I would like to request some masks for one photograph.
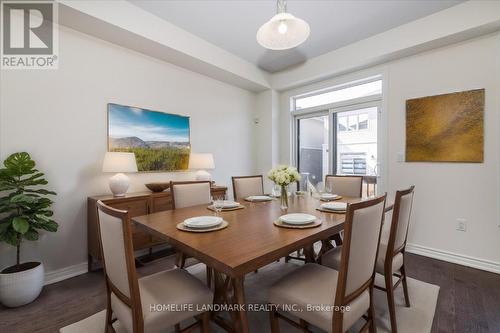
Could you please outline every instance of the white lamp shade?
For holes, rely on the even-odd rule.
[[[192,153],[190,154],[189,165],[189,169],[198,170],[206,170],[215,169],[215,165],[214,161],[213,154],[209,153]]]
[[[133,173],[138,171],[135,157],[135,153],[115,152],[107,152],[105,155],[102,170],[104,172],[129,173]]]
[[[283,50],[295,47],[303,43],[308,37],[310,33],[310,28],[307,22],[288,13],[278,13],[267,22],[260,27],[257,33],[257,40],[259,44],[268,49],[275,50]]]

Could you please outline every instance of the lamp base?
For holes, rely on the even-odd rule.
[[[130,182],[129,177],[122,173],[117,173],[116,175],[112,176],[109,180],[109,186],[111,191],[115,197],[124,197],[129,187]]]
[[[211,174],[204,170],[201,170],[197,171],[195,175],[196,175],[196,180],[201,181],[210,181],[211,179]]]

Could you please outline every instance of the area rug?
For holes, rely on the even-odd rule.
[[[409,278],[408,283],[411,304],[411,308],[404,307],[404,299],[401,285],[396,291],[396,311],[398,330],[405,333],[424,333],[431,332],[432,324],[435,312],[439,290],[438,286]],[[297,268],[298,264],[278,262],[265,267],[254,273],[247,275],[245,279],[245,286],[247,303],[260,304],[266,304],[268,287],[282,276]],[[93,333],[104,332],[105,311],[101,311],[83,320],[62,328],[60,333]],[[390,322],[386,296],[384,292],[375,290],[375,306],[378,332],[390,332]],[[269,316],[268,312],[248,312],[250,332],[270,332]],[[189,272],[202,280],[206,277],[204,265],[198,264],[187,268]],[[298,329],[280,320],[281,332],[300,332]],[[224,332],[218,325],[212,324],[211,328],[212,332]],[[117,333],[126,332],[117,322],[115,326]],[[379,276],[376,283],[384,280]],[[318,328],[313,331],[322,332]]]

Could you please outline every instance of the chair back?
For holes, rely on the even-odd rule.
[[[118,210],[108,206],[98,200],[97,205],[98,221],[97,226],[103,260],[104,272],[106,281],[108,302],[111,303],[111,294],[113,294],[118,300],[126,306],[131,309],[130,313],[133,318],[117,318],[123,322],[132,322],[135,328],[143,325],[142,318],[142,311],[141,302],[135,265],[135,259],[133,250],[132,235],[130,221],[130,217],[127,211]]]
[[[406,244],[409,225],[410,220],[414,194],[414,186],[411,186],[409,189],[398,191],[397,190],[395,199],[391,224],[389,239],[387,247],[388,247],[388,253],[394,255],[404,250]]]
[[[336,300],[343,304],[347,304],[354,299],[369,287],[373,282],[375,271],[375,266],[380,238],[383,217],[385,206],[386,194],[373,199],[349,205],[346,214],[346,220],[344,228],[344,243],[342,251],[341,262],[337,291]]]
[[[254,176],[237,176],[239,177],[234,176],[232,177],[233,193],[234,200],[242,199],[254,195],[264,195],[263,180],[263,175],[256,175]]]
[[[325,187],[326,189],[329,185],[335,194],[347,197],[362,198],[362,190],[363,176],[357,176],[325,175]]]
[[[211,201],[211,185],[210,181],[192,181],[176,182],[170,181],[170,188],[172,200],[172,205],[174,209],[176,209],[193,206],[205,204],[209,204]]]

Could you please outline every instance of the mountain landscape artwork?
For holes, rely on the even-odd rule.
[[[115,152],[131,152],[135,153],[138,171],[176,171],[187,170],[189,161],[190,149],[190,136],[189,117],[171,114],[133,107],[109,103],[108,108],[108,151]]]

